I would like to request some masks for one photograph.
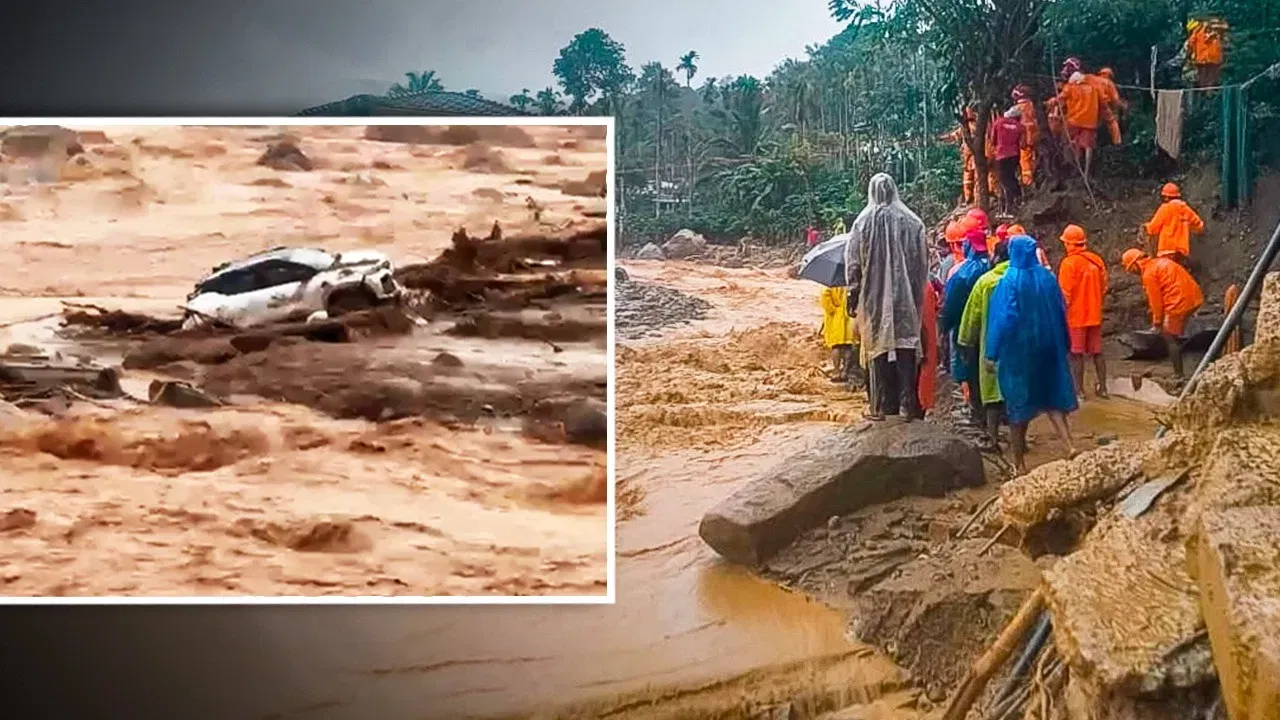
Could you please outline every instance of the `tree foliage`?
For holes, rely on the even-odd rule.
[[[1111,66],[1133,109],[1126,118],[1126,145],[1104,154],[1103,172],[1151,173],[1154,150],[1154,103],[1149,93],[1151,46],[1163,62],[1178,54],[1187,17],[1208,11],[1229,21],[1232,29],[1224,81],[1240,83],[1280,60],[1280,0],[827,0],[828,9],[846,26],[826,42],[808,48],[803,58],[782,59],[768,77],[699,75],[703,58],[696,52],[640,63],[634,73],[622,45],[598,28],[573,37],[552,66],[563,96],[550,87],[535,94],[530,105],[540,112],[614,115],[620,227],[625,242],[659,239],[684,226],[715,238],[796,238],[810,223],[848,222],[863,208],[868,177],[883,170],[895,176],[909,203],[926,217],[937,217],[955,203],[960,183],[958,147],[936,139],[958,125],[957,113],[968,105],[980,110],[1003,110],[1013,85],[1026,82],[1040,101],[1052,95],[1058,66],[1069,55],[1081,56],[1088,70]],[[1280,81],[1265,81],[1249,94],[1258,161],[1280,166]],[[1184,162],[1215,159],[1218,150],[1217,103],[1199,103],[1184,127]],[[1160,66],[1155,82],[1161,87],[1187,86],[1180,69]]]
[[[446,89],[434,71],[417,72],[412,71],[405,73],[407,83],[394,83],[387,92],[391,95],[424,92],[442,92]]]

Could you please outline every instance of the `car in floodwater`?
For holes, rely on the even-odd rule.
[[[394,269],[389,258],[381,252],[361,250],[333,253],[321,249],[279,247],[233,262],[220,265],[198,282],[185,303],[184,329],[217,324],[243,328],[323,317],[333,317],[399,301],[404,291],[394,277]]]

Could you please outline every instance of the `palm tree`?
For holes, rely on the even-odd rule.
[[[408,84],[394,83],[387,92],[392,95],[425,92],[442,92],[446,89],[436,75],[435,71],[424,71],[420,73],[410,71],[404,74],[408,80]]]
[[[520,110],[524,110],[535,103],[534,97],[531,95],[531,91],[527,88],[523,88],[519,94],[510,96],[509,103]]]
[[[561,106],[561,99],[559,93],[552,87],[548,86],[536,94],[535,101],[539,112],[544,115],[553,115],[557,114]]]
[[[698,69],[696,63],[699,57],[697,51],[691,50],[680,57],[676,70],[684,73],[686,77],[686,87],[691,87],[692,78],[696,75]]]

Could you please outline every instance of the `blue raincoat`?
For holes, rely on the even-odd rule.
[[[986,359],[997,363],[997,381],[1005,402],[1008,419],[1011,424],[1027,423],[1041,413],[1050,411],[1073,412],[1079,407],[1068,363],[1069,339],[1065,304],[1059,284],[1053,274],[1038,263],[1036,242],[1028,236],[1020,235],[1009,240],[1010,265],[1005,275],[997,285],[990,302],[986,341]]]
[[[944,299],[942,310],[941,329],[950,338],[951,358],[951,374],[954,382],[969,382],[976,379],[976,370],[964,355],[958,342],[956,336],[967,301],[978,279],[990,269],[986,253],[977,252],[966,242],[964,246],[966,257],[946,284],[943,295]]]

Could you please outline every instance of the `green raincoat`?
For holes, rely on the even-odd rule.
[[[1003,398],[998,385],[994,364],[986,361],[986,324],[990,300],[998,282],[1003,278],[1009,266],[1009,261],[999,263],[978,279],[966,303],[958,330],[957,341],[967,347],[977,347],[979,351],[978,383],[981,390],[981,400],[984,405],[1003,402]]]

